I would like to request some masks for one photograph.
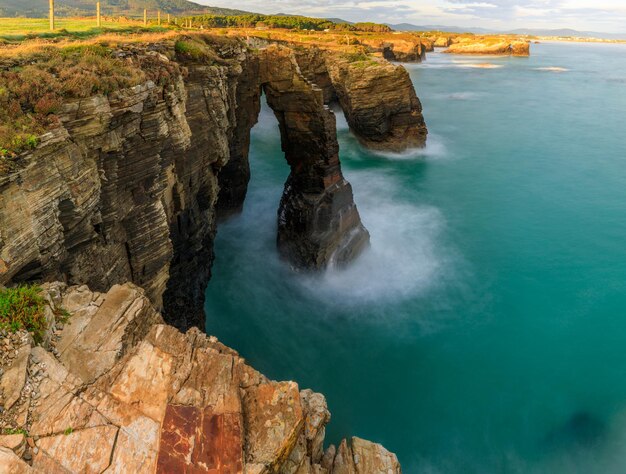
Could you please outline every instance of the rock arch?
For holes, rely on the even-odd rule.
[[[290,48],[273,45],[260,52],[260,83],[266,95],[268,104],[277,117],[280,129],[282,148],[291,171],[286,183],[278,212],[278,232],[277,241],[280,254],[296,268],[321,269],[333,264],[347,263],[359,255],[369,242],[369,235],[362,223],[353,198],[352,188],[341,172],[335,117],[325,104],[322,90],[307,80],[302,74]]]

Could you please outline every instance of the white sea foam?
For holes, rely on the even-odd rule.
[[[538,71],[550,72],[554,72],[558,73],[567,72],[569,71],[569,69],[562,67],[550,66],[552,67],[539,67],[534,69]]]
[[[479,100],[488,94],[482,92],[468,91],[460,91],[458,92],[433,94],[430,98],[431,99],[455,100],[462,101],[474,101]]]
[[[435,287],[450,265],[449,252],[443,250],[439,238],[445,226],[444,218],[436,208],[424,205],[418,205],[393,197],[393,192],[399,185],[394,178],[382,172],[351,172],[349,178],[353,186],[356,200],[364,224],[370,232],[372,246],[347,268],[328,269],[323,276],[302,276],[300,280],[310,294],[316,295],[325,301],[333,301],[338,304],[357,305],[394,301],[420,295]]]
[[[393,152],[368,150],[368,153],[390,160],[412,160],[435,159],[440,159],[449,156],[443,138],[435,134],[431,133],[428,136],[426,146],[423,148],[417,148],[409,149],[403,152]]]

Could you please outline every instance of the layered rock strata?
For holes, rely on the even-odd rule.
[[[275,113],[280,127],[282,147],[291,169],[279,207],[278,230],[278,244],[281,254],[289,261],[303,268],[321,269],[329,264],[344,264],[354,259],[369,243],[369,235],[361,223],[360,216],[354,203],[351,186],[344,178],[341,172],[335,120],[334,114],[324,104],[323,91],[307,81],[301,73],[291,49],[279,46],[271,46],[261,52],[261,79],[269,105]]]
[[[92,292],[85,286],[67,288],[64,284],[54,283],[45,286],[51,319],[49,343],[35,347],[27,334],[16,334],[11,342],[20,356],[1,362],[0,386],[12,388],[2,392],[2,404],[6,407],[0,428],[12,429],[13,435],[0,436],[0,464],[2,472],[55,474],[104,472],[163,473],[183,472],[206,473],[342,473],[395,474],[401,472],[396,456],[377,444],[357,438],[323,450],[325,427],[331,418],[323,395],[299,388],[295,382],[273,382],[246,364],[237,353],[195,329],[184,334],[165,324],[139,288],[129,284],[114,287],[106,294]],[[61,307],[71,312],[69,323],[62,325],[53,319]]]
[[[425,146],[428,131],[422,112],[422,107],[408,73],[404,67],[386,62],[373,60],[361,62],[352,62],[346,59],[337,58],[333,61],[328,61],[328,71],[340,103],[351,129],[363,145],[374,150],[400,152],[407,149]]]
[[[105,290],[115,283],[131,281],[141,286],[170,323],[180,328],[204,327],[204,291],[210,278],[217,219],[241,210],[249,178],[248,152],[251,128],[258,118],[261,86],[265,86],[281,121],[283,144],[292,171],[280,208],[280,249],[295,267],[316,269],[355,258],[368,241],[354,204],[350,187],[340,172],[333,114],[324,108],[316,87],[303,78],[290,54],[287,63],[283,53],[252,52],[239,40],[196,35],[190,40],[202,42],[207,54],[189,54],[167,42],[141,46],[127,46],[113,53],[140,67],[147,62],[158,80],[108,94],[66,101],[58,113],[59,126],[42,136],[36,149],[20,157],[18,170],[0,177],[0,283],[58,279],[73,283],[84,283],[97,290]],[[279,68],[265,66],[260,80],[261,63],[275,61],[289,67],[287,78]]]
[[[304,49],[296,49],[296,58],[303,75],[322,89],[325,102],[329,106],[335,101],[340,104],[352,132],[365,147],[380,151],[401,152],[411,148],[425,147],[428,132],[422,112],[422,107],[410,77],[405,68],[374,57],[355,57],[341,53],[312,47]],[[424,47],[418,39],[416,44],[424,54]]]
[[[530,56],[530,44],[528,41],[512,40],[497,38],[491,38],[478,38],[477,39],[469,38],[454,39],[450,40],[451,43],[444,53],[456,54],[481,55],[518,56]]]

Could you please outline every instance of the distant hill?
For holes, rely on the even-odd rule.
[[[178,14],[204,14],[227,15],[237,15],[249,13],[239,10],[205,6],[186,0],[101,0],[102,14],[109,15],[142,16],[144,8],[152,12],[159,10],[165,13]],[[0,0],[0,17],[45,17],[48,13],[48,2],[44,0]],[[72,16],[95,15],[96,6],[96,0],[60,0],[56,2],[55,8],[57,16]]]
[[[511,30],[509,33],[524,35],[541,36],[570,37],[589,38],[614,39],[626,39],[626,33],[621,34],[605,33],[589,31],[580,31],[572,29],[517,29],[515,30]]]
[[[422,26],[406,23],[399,24],[387,24],[393,29],[397,31],[441,31],[455,33],[470,33],[481,34],[494,33],[494,31],[482,28],[463,27],[442,25],[420,25]]]
[[[417,25],[405,23],[388,25],[396,31],[440,31],[454,33],[494,34],[511,34],[537,36],[572,37],[587,38],[616,39],[626,39],[626,33],[622,34],[618,34],[584,31],[580,31],[572,29],[517,29],[505,31],[492,30],[484,28],[461,27],[445,25]]]
[[[337,24],[354,24],[353,22],[347,21],[340,18],[326,18],[326,20],[330,21]]]

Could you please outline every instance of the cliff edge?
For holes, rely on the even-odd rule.
[[[166,473],[183,472],[206,473],[344,473],[393,474],[401,472],[396,456],[377,444],[357,438],[324,449],[325,426],[331,420],[324,395],[300,389],[296,383],[271,381],[252,368],[234,351],[196,329],[184,334],[164,323],[141,289],[131,284],[115,285],[105,294],[90,291],[86,286],[68,287],[60,282],[44,285],[48,329],[42,345],[34,345],[29,333],[2,334],[3,351],[0,360],[0,385],[3,409],[0,422],[4,434],[0,436],[0,471],[14,473]],[[59,314],[65,314],[64,323],[59,321]]]

